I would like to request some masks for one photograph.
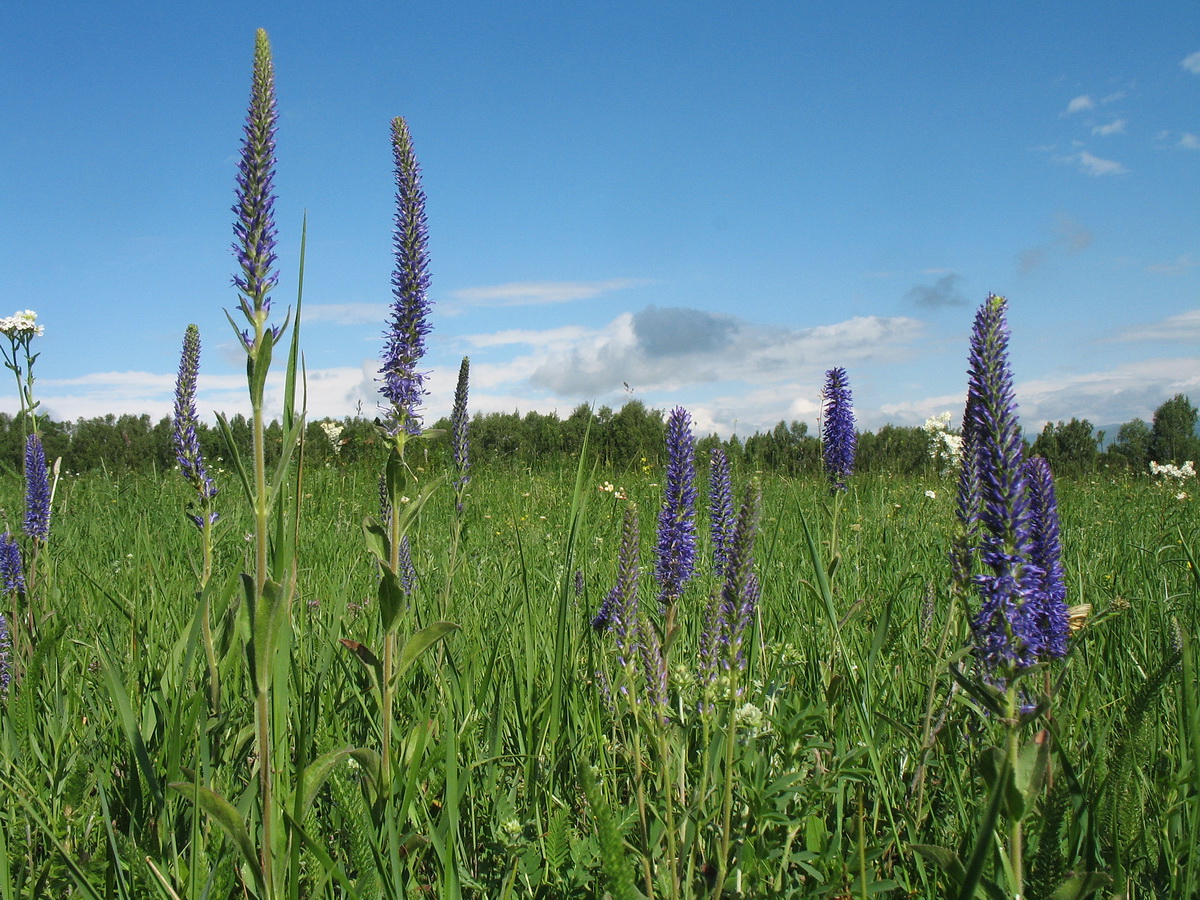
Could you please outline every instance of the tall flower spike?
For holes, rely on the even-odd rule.
[[[463,509],[463,492],[470,479],[468,472],[470,466],[469,457],[469,423],[467,403],[468,399],[469,357],[464,357],[461,362],[451,415],[451,442],[454,465],[457,475],[454,485],[456,500],[456,509],[460,514]]]
[[[206,471],[196,431],[198,421],[195,400],[200,353],[200,334],[196,324],[189,324],[185,333],[175,393],[173,445],[184,479],[195,490],[201,510],[201,515],[190,515],[191,520],[200,528],[217,520],[218,514],[210,509],[211,502],[218,492],[213,480]]]
[[[11,637],[7,619],[0,613],[0,698],[4,698],[8,694],[11,676]]]
[[[279,273],[272,271],[277,258],[275,249],[277,233],[273,213],[274,200],[275,138],[277,117],[271,49],[266,32],[260,28],[256,33],[251,96],[238,167],[234,231],[236,239],[232,248],[241,270],[232,278],[241,295],[239,304],[254,330],[243,333],[243,342],[252,350],[256,335],[265,324],[270,310],[269,293],[277,283]]]
[[[622,666],[632,658],[631,653],[637,643],[638,594],[640,555],[640,541],[637,508],[633,503],[625,507],[621,542],[618,552],[618,573],[616,583],[603,602],[597,614],[591,622],[596,631],[611,630],[614,634]]]
[[[0,538],[0,579],[3,583],[5,591],[10,594],[16,593],[20,594],[25,592],[26,587],[20,550],[18,545],[10,532],[5,532]]]
[[[832,490],[847,490],[846,482],[852,473],[855,459],[856,442],[855,421],[852,405],[852,398],[845,369],[838,367],[827,371],[825,384],[822,392],[823,404],[823,426],[822,445],[824,465]]]
[[[710,529],[713,557],[713,570],[720,579],[724,577],[728,556],[729,544],[734,518],[730,466],[728,458],[723,449],[715,446],[710,452],[709,505],[710,517]]]
[[[1032,516],[1031,528],[1032,534],[1031,562],[1042,572],[1038,608],[1036,612],[1038,630],[1044,637],[1042,656],[1049,659],[1060,658],[1066,656],[1069,618],[1063,569],[1061,561],[1061,544],[1057,503],[1050,464],[1043,458],[1037,457],[1027,460],[1025,468]]]
[[[678,406],[671,413],[666,426],[667,464],[663,504],[658,517],[658,533],[656,575],[660,587],[659,600],[661,606],[670,606],[681,596],[686,585],[694,574],[696,534],[695,529],[695,486],[694,443],[688,411]]]
[[[756,489],[750,488],[740,508],[730,541],[729,556],[722,593],[721,617],[727,629],[722,642],[727,648],[729,665],[735,664],[740,668],[745,666],[744,647],[745,632],[753,618],[759,597],[759,584],[754,569],[754,545],[757,532],[759,497]]]
[[[398,117],[392,120],[392,138],[397,192],[394,237],[395,267],[392,278],[393,296],[390,325],[385,334],[385,346],[380,373],[382,377],[381,392],[392,408],[387,411],[391,432],[395,434],[402,429],[411,435],[420,432],[419,410],[424,393],[424,373],[417,369],[425,349],[425,337],[431,331],[427,321],[430,304],[426,296],[429,285],[425,196],[421,187],[420,168],[414,153],[408,126],[403,118]]]
[[[37,542],[44,543],[49,539],[51,501],[49,479],[44,451],[40,438],[34,433],[29,435],[26,443],[25,464],[26,490],[26,513],[24,523],[25,534]]]
[[[976,577],[982,605],[973,623],[977,655],[991,673],[1001,680],[1035,664],[1042,653],[1045,641],[1037,615],[1042,571],[1031,563],[1032,534],[1022,443],[1008,357],[1008,334],[1005,299],[992,294],[978,310],[970,345],[968,423],[964,425],[975,441],[976,477],[978,481],[978,514],[981,527],[979,555],[988,572]]]

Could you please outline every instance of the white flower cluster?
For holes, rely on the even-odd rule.
[[[929,436],[929,455],[935,462],[939,461],[942,475],[950,474],[959,466],[962,448],[962,437],[949,431],[951,416],[949,410],[926,419],[921,429]]]
[[[1181,481],[1187,478],[1195,477],[1194,461],[1188,460],[1181,466],[1176,466],[1172,464],[1159,464],[1155,461],[1150,461],[1150,470],[1152,475],[1175,479]]]
[[[330,442],[335,453],[340,453],[342,445],[340,441],[344,426],[338,423],[330,421],[325,421],[320,423],[321,428],[326,437]]]
[[[41,336],[44,332],[44,326],[36,325],[37,313],[32,310],[17,311],[11,316],[0,319],[0,333],[13,337],[19,334],[30,333],[34,336]]]

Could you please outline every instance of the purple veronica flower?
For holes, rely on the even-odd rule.
[[[277,283],[279,273],[271,271],[277,259],[275,248],[277,234],[273,210],[274,200],[275,137],[277,118],[271,50],[266,32],[260,28],[256,33],[251,96],[238,167],[234,231],[236,239],[232,249],[239,262],[241,272],[233,277],[233,282],[240,292],[241,309],[251,323],[264,324],[270,310],[269,293]],[[253,350],[254,331],[243,332],[243,341],[248,350]],[[273,340],[278,338],[278,329],[270,329]]]
[[[0,579],[3,583],[5,591],[9,593],[24,593],[26,589],[21,554],[18,544],[9,532],[5,532],[0,538]]]
[[[973,623],[977,655],[989,671],[1003,677],[1034,665],[1042,654],[1047,641],[1038,614],[1042,571],[1030,561],[1033,542],[1022,443],[1008,357],[1008,334],[1005,299],[992,294],[978,311],[972,336],[969,366],[970,383],[966,430],[970,430],[975,442],[975,469],[978,482],[978,517],[981,528],[979,554],[987,573],[974,577],[983,603]]]
[[[751,489],[740,507],[731,538],[728,561],[722,593],[721,618],[726,625],[726,630],[719,640],[729,654],[726,666],[734,664],[744,669],[745,659],[743,649],[745,634],[753,619],[760,593],[758,580],[754,570],[754,544],[757,532],[759,499],[757,492]]]
[[[646,698],[661,722],[667,720],[668,694],[668,677],[666,657],[655,626],[642,618],[638,624],[638,647],[642,671],[646,686]]]
[[[1057,504],[1050,464],[1040,456],[1026,461],[1025,469],[1032,512],[1031,533],[1032,537],[1031,562],[1042,572],[1037,617],[1037,628],[1045,637],[1043,658],[1061,658],[1066,655],[1069,623],[1063,567],[1061,563],[1061,545]]]
[[[823,404],[823,425],[822,446],[825,469],[833,490],[847,490],[846,481],[853,472],[856,444],[855,419],[852,406],[852,399],[845,368],[838,367],[827,371],[825,384],[822,392]]]
[[[714,592],[707,604],[700,634],[698,649],[698,682],[702,689],[709,687],[715,683],[722,649],[728,642],[728,623],[723,614],[724,606],[722,593]],[[711,711],[712,705],[702,700],[700,707],[700,712]]]
[[[40,439],[36,433],[32,433],[27,437],[25,459],[26,498],[26,513],[24,523],[24,533],[37,542],[47,542],[49,534],[51,503],[49,480],[44,450]]]
[[[451,442],[454,465],[458,475],[454,485],[457,511],[461,513],[463,508],[462,494],[470,479],[468,472],[470,466],[469,457],[469,442],[468,438],[469,422],[467,405],[469,372],[469,357],[464,357],[461,362],[451,415]]]
[[[0,613],[0,697],[7,696],[11,678],[11,637],[7,619]]]
[[[401,586],[405,593],[410,596],[416,591],[418,583],[417,573],[412,560],[410,543],[407,533],[400,538],[398,556],[399,554],[399,575]]]
[[[636,505],[630,504],[625,508],[620,546],[618,552],[618,573],[615,585],[606,597],[591,624],[598,631],[608,630],[614,633],[620,660],[623,666],[629,658],[637,643],[638,633],[638,591],[640,556],[640,540]]]
[[[201,515],[189,515],[190,519],[200,528],[217,520],[218,514],[210,509],[211,502],[218,492],[212,478],[207,474],[196,432],[198,421],[195,404],[195,398],[200,352],[200,334],[197,326],[190,323],[185,333],[175,392],[173,446],[185,480],[196,492],[201,508]]]
[[[656,575],[660,588],[659,601],[662,606],[670,606],[681,596],[686,585],[694,573],[696,535],[695,526],[694,439],[691,431],[689,414],[683,407],[677,407],[671,413],[666,427],[667,465],[663,504],[658,517],[658,533]]]
[[[734,521],[734,513],[729,460],[722,448],[714,447],[710,452],[709,505],[710,517],[710,531],[713,555],[713,568],[718,577],[724,577],[727,563],[730,537]]]
[[[414,153],[407,123],[399,116],[391,122],[397,191],[394,235],[395,267],[392,278],[393,299],[390,325],[385,334],[385,346],[380,373],[382,377],[381,392],[391,406],[388,415],[393,434],[402,429],[413,435],[420,432],[419,408],[424,394],[424,373],[417,369],[425,350],[425,337],[431,330],[426,320],[430,306],[426,293],[429,285],[425,199],[420,180],[420,168]]]

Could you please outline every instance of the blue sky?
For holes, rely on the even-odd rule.
[[[274,51],[279,112],[277,202],[282,276],[276,306],[294,302],[302,214],[309,220],[303,333],[310,417],[374,414],[375,377],[390,297],[392,184],[389,120],[406,116],[424,172],[433,281],[427,419],[448,413],[459,359],[472,356],[472,410],[569,411],[579,402],[689,407],[700,431],[751,433],[786,418],[816,423],[823,371],[846,366],[862,427],[914,423],[963,405],[968,334],[975,309],[990,291],[1009,296],[1016,389],[1025,428],[1077,415],[1105,425],[1143,416],[1179,391],[1200,399],[1200,13],[1193,0],[1142,6],[1115,3],[549,2],[96,4],[8,4],[0,20],[0,316],[29,307],[40,315],[37,395],[55,418],[129,412],[168,415],[183,332],[194,321],[203,333],[200,410],[247,411],[244,366],[223,310],[234,308],[231,212],[238,141],[248,99],[254,29],[267,29]],[[16,409],[15,384],[0,379],[0,410]]]

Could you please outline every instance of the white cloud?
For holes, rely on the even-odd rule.
[[[1159,322],[1134,325],[1119,332],[1113,340],[1129,342],[1200,343],[1200,308],[1171,316]],[[1187,257],[1180,257],[1186,261],[1188,267],[1195,266],[1196,262]]]
[[[1108,124],[1100,126],[1093,127],[1091,131],[1092,135],[1107,136],[1123,133],[1128,120],[1122,119],[1118,119]]]
[[[1173,261],[1168,263],[1158,263],[1147,266],[1147,271],[1158,274],[1175,275],[1180,274],[1200,264],[1198,261],[1189,254],[1182,254]]]
[[[378,324],[382,331],[388,317],[389,304],[380,303],[352,302],[337,304],[305,304],[303,308],[303,318],[305,323],[324,322],[345,325]]]
[[[1180,147],[1193,150],[1200,150],[1200,137],[1192,133],[1183,133],[1178,143]]]
[[[510,329],[485,334],[467,335],[464,339],[473,347],[484,348],[519,344],[540,347],[564,345],[580,340],[587,332],[580,326],[564,326],[558,328],[541,330],[531,329]]]
[[[1183,68],[1192,73],[1200,75],[1200,51],[1196,51],[1185,58],[1180,63]]]
[[[1126,92],[1122,90],[1106,96],[1099,102],[1104,105],[1121,100],[1126,96]]]
[[[858,317],[836,324],[796,330],[746,322],[733,317],[686,309],[659,309],[649,307],[637,313],[623,313],[599,331],[587,335],[572,346],[544,355],[528,377],[533,386],[566,396],[599,396],[618,390],[625,382],[640,390],[674,390],[703,383],[740,382],[756,387],[820,374],[827,366],[875,363],[909,358],[925,326],[910,318]]]
[[[1128,171],[1123,165],[1116,161],[1103,159],[1095,156],[1086,150],[1065,159],[1079,163],[1080,170],[1093,177],[1123,174]]]
[[[1095,103],[1089,95],[1082,95],[1074,98],[1070,101],[1066,109],[1061,115],[1065,116],[1095,108]]]
[[[517,282],[461,289],[451,293],[454,298],[479,306],[510,306],[554,304],[594,298],[601,294],[646,284],[647,280],[639,279],[618,278],[588,282]]]
[[[1047,421],[1067,420],[1072,417],[1086,418],[1096,425],[1127,421],[1135,417],[1147,418],[1157,406],[1177,393],[1194,393],[1200,386],[1200,357],[1191,356],[1176,358],[1158,358],[1119,365],[1107,370],[1082,373],[1055,373],[1050,377],[1023,382],[1016,385],[1015,391],[1025,429],[1039,428]]]

